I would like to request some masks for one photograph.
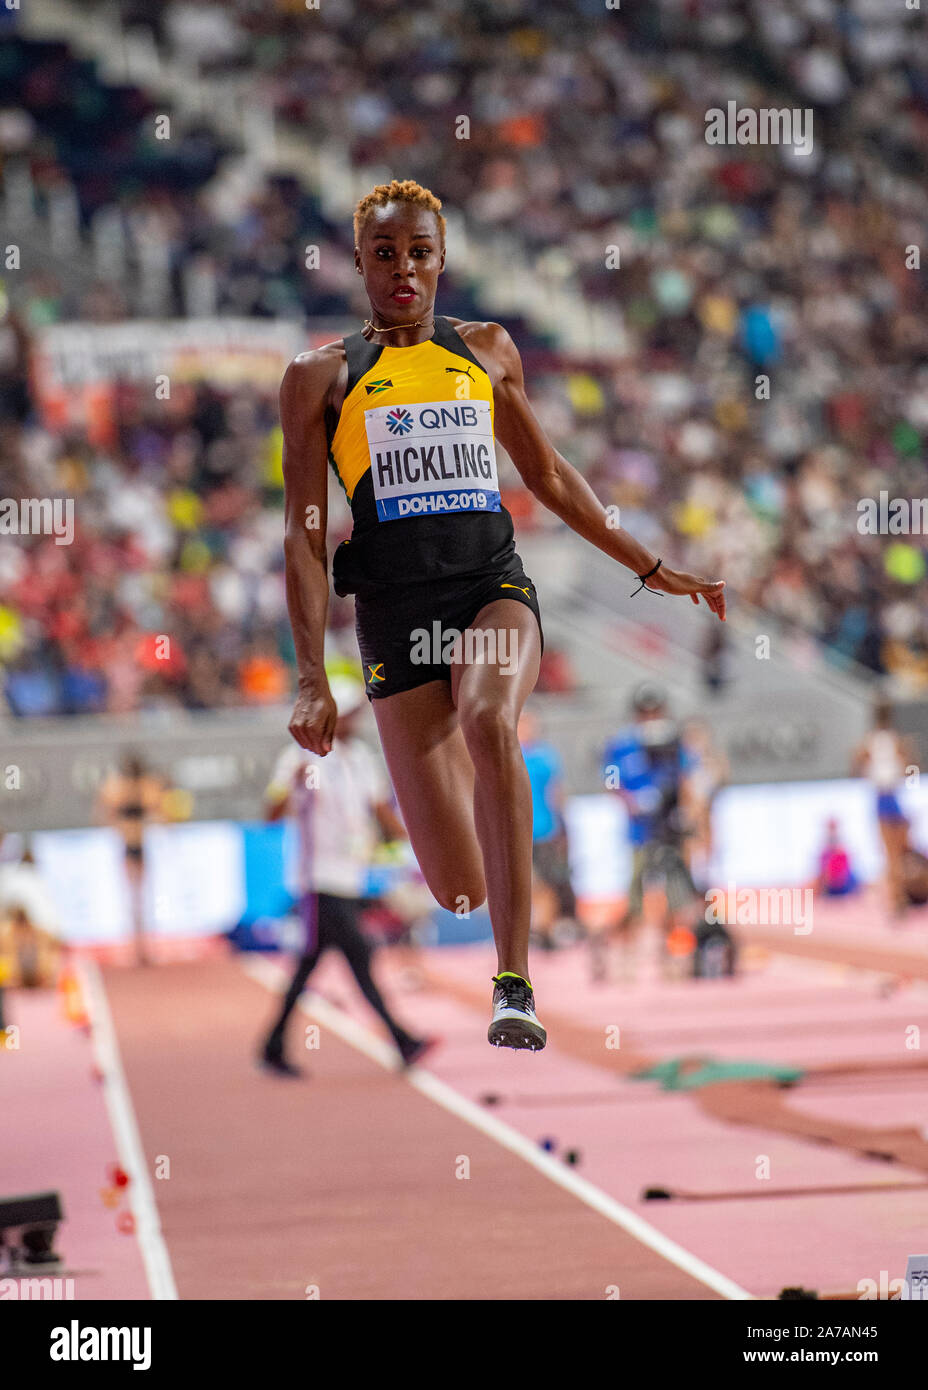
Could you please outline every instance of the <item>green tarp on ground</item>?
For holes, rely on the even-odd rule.
[[[804,1074],[801,1069],[784,1065],[733,1059],[725,1060],[697,1057],[682,1057],[668,1060],[632,1074],[632,1079],[650,1079],[660,1081],[663,1090],[687,1090],[727,1081],[759,1079],[774,1080],[780,1082],[798,1082]]]

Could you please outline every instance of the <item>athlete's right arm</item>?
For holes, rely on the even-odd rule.
[[[280,389],[280,414],[283,436],[283,469],[285,489],[285,564],[287,601],[297,661],[299,690],[289,728],[291,734],[300,746],[323,756],[331,750],[337,714],[324,669],[324,644],[328,594],[326,542],[327,504],[327,441],[325,425],[325,405],[337,365],[324,350],[299,355],[288,367]]]

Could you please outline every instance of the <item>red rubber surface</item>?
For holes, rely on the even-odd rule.
[[[268,1013],[270,996],[231,959],[142,970],[106,971],[106,987],[147,1157],[169,1156],[172,1178],[153,1184],[178,1287],[184,1299],[302,1299],[314,1284],[325,1299],[605,1299],[608,1285],[619,1285],[623,1299],[705,1299],[717,1296],[483,1134],[447,1112],[328,1032],[311,1058],[313,1078],[303,1084],[265,1076],[251,1063],[256,1035]],[[470,1178],[454,1177],[461,1155],[470,1159]]]

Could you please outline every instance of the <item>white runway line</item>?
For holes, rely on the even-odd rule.
[[[128,1198],[152,1299],[162,1301],[179,1299],[168,1251],[164,1239],[156,1203],[101,973],[95,961],[86,957],[77,967],[84,986],[91,1024],[93,1045],[97,1063],[103,1075],[104,1095],[121,1166],[129,1177]]]
[[[512,1127],[487,1112],[422,1067],[412,1067],[405,1075],[408,1083],[437,1104],[497,1142],[669,1262],[728,1300],[752,1300],[756,1297],[663,1234],[637,1214],[553,1158]],[[388,1071],[398,1072],[397,1050],[356,1021],[312,992],[300,1001],[300,1009]],[[282,969],[266,959],[254,957],[241,962],[246,974],[270,990],[279,993],[287,977]]]

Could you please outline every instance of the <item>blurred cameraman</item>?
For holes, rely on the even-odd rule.
[[[632,853],[632,872],[626,909],[615,929],[623,948],[622,976],[632,978],[630,957],[642,915],[644,886],[662,886],[666,901],[664,924],[666,937],[675,926],[691,918],[696,890],[685,858],[685,840],[691,832],[684,819],[681,802],[691,760],[683,742],[681,729],[668,715],[666,697],[659,687],[648,684],[638,687],[631,704],[633,722],[618,733],[605,752],[606,784],[623,799],[628,813],[628,830]],[[593,978],[600,981],[606,977],[606,939],[601,933],[591,936],[593,951]]]

